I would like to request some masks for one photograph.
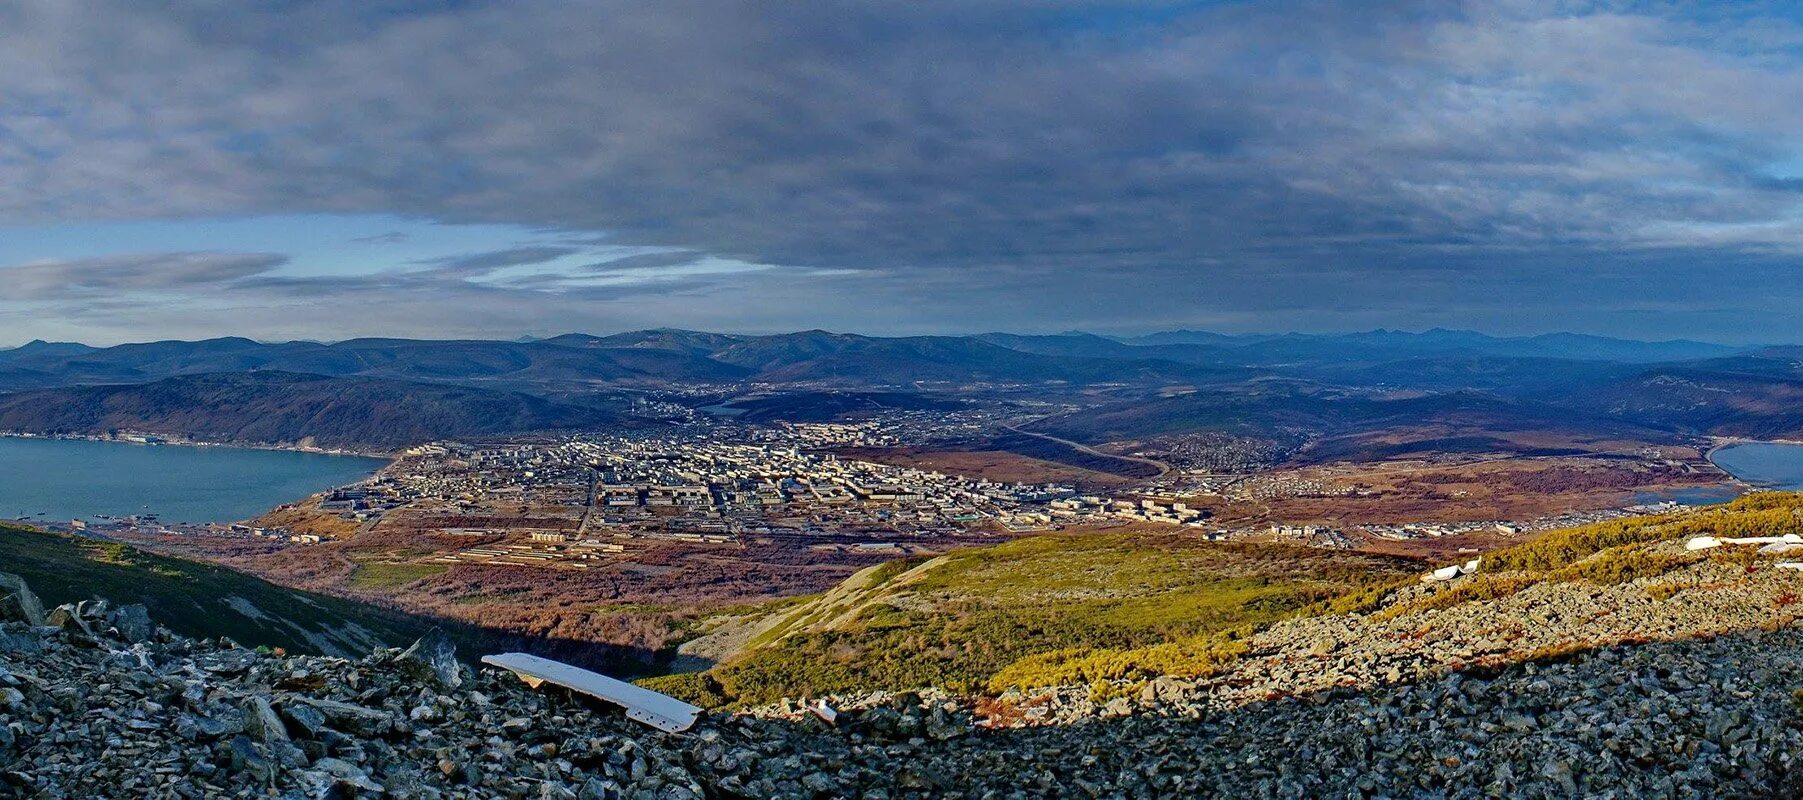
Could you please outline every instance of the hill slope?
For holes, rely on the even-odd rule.
[[[1627,419],[1524,400],[1513,400],[1481,392],[1461,391],[1394,397],[1347,391],[1290,381],[1267,381],[1220,391],[1201,391],[1177,396],[1128,400],[1036,421],[1028,428],[1073,440],[1097,443],[1207,430],[1298,445],[1306,437],[1320,440],[1301,456],[1320,461],[1387,457],[1415,449],[1453,451],[1505,451],[1537,453],[1546,441],[1582,442],[1589,439],[1658,437],[1660,432]]]
[[[1042,536],[917,562],[896,562],[865,570],[827,594],[762,619],[730,621],[717,635],[734,636],[734,625],[750,625],[757,634],[709,675],[660,677],[650,683],[717,702],[764,702],[781,696],[937,686],[976,692],[1180,677],[1199,680],[1244,701],[1275,681],[1294,693],[1351,684],[1371,685],[1476,665],[1496,665],[1626,641],[1743,631],[1799,617],[1782,598],[1789,589],[1803,590],[1803,581],[1747,548],[1691,553],[1681,543],[1692,536],[1776,536],[1803,532],[1803,495],[1757,493],[1722,508],[1602,523],[1546,534],[1535,541],[1485,554],[1480,576],[1438,586],[1421,585],[1419,562],[1278,546],[1213,544],[1173,536]],[[1313,649],[1339,658],[1331,671],[1295,667]],[[1578,609],[1565,618],[1544,612],[1548,603]]]
[[[393,449],[432,440],[606,425],[618,419],[605,410],[561,404],[520,393],[365,378],[337,378],[266,371],[177,377],[146,384],[71,387],[0,395],[0,430],[91,434],[120,429],[169,434],[220,442],[289,443],[308,441],[319,446]]]
[[[1050,653],[1098,652],[1222,634],[1274,620],[1318,601],[1419,571],[1410,560],[1280,546],[1216,544],[1171,534],[1036,536],[989,548],[961,551],[921,562],[894,562],[862,571],[831,592],[764,618],[728,620],[710,635],[715,639],[748,639],[739,659],[723,653],[728,662],[708,675],[656,678],[650,683],[724,702],[763,703],[789,696],[934,686],[977,692],[1005,682],[1018,665]],[[705,639],[691,643],[690,650],[710,650]]]
[[[362,655],[377,646],[403,644],[429,630],[430,624],[393,612],[340,599],[288,589],[223,568],[151,554],[128,546],[35,531],[0,524],[0,571],[22,576],[48,606],[100,597],[120,604],[143,603],[155,618],[182,634],[197,637],[225,636],[249,646],[282,647],[294,652],[344,656]]]

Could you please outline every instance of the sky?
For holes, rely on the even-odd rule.
[[[313,2],[28,0],[0,5],[0,346],[40,338],[105,344],[166,338],[513,337],[667,327],[755,333],[817,328],[868,333],[1250,331],[1464,328],[1509,335],[1559,331],[1744,343],[1803,340],[1803,17],[1789,3],[1345,1],[990,0],[883,2],[317,0]]]

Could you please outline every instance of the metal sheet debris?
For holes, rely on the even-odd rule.
[[[693,726],[702,709],[672,697],[572,665],[523,653],[508,653],[481,657],[482,663],[512,671],[534,689],[547,681],[624,707],[629,718],[669,732],[681,732]]]
[[[1686,542],[1686,549],[1692,551],[1704,550],[1731,544],[1785,545],[1803,545],[1803,536],[1796,534],[1785,534],[1781,536],[1765,537],[1756,537],[1722,538],[1706,536],[1692,538]]]
[[[1475,573],[1478,569],[1482,557],[1477,557],[1461,565],[1453,565],[1437,569],[1422,577],[1422,581],[1427,583],[1448,581],[1464,575]]]

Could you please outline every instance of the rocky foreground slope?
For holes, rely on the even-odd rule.
[[[182,638],[154,626],[141,609],[91,602],[42,613],[16,585],[0,594],[0,797],[291,797],[646,798],[743,797],[1803,797],[1803,719],[1793,694],[1803,686],[1803,631],[1792,626],[1803,575],[1756,560],[1695,556],[1639,578],[1609,583],[1554,579],[1457,604],[1432,599],[1445,589],[1404,590],[1378,608],[1279,623],[1256,635],[1233,667],[1211,677],[1113,686],[1100,693],[1077,686],[969,702],[929,692],[833,699],[844,712],[832,726],[790,705],[711,715],[685,734],[662,734],[561,690],[531,690],[509,675],[459,666],[438,638],[356,660],[296,656]],[[1661,543],[1649,552],[1681,553],[1676,543]]]

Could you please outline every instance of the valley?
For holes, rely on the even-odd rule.
[[[39,343],[0,353],[15,392],[0,395],[0,427],[19,434],[362,450],[394,459],[376,475],[242,519],[192,525],[114,518],[36,523],[228,567],[290,587],[540,642],[540,650],[631,675],[690,672],[747,657],[750,640],[793,640],[792,667],[895,648],[840,629],[859,617],[845,608],[790,631],[765,611],[814,607],[872,571],[963,563],[961,553],[1035,553],[1038,540],[1171,565],[1234,547],[1298,547],[1297,566],[1348,557],[1378,575],[1518,544],[1543,532],[1740,494],[1747,488],[1703,457],[1718,429],[1744,430],[1750,405],[1726,399],[1705,426],[1692,398],[1669,402],[1665,395],[1721,372],[1783,392],[1793,370],[1779,353],[1587,340],[1549,360],[1540,344],[1451,333],[1125,340],[1083,335],[874,338],[812,331],[764,337],[664,330],[519,342],[360,340],[328,344],[230,339],[93,348]],[[1197,611],[1138,630],[1075,622],[1064,634],[1015,608],[904,593],[901,604],[864,599],[857,608],[890,616],[886,634],[947,657],[833,673],[823,687],[919,682],[977,690],[996,678],[959,665],[972,658],[995,668],[1079,645],[1121,651],[1210,635],[1271,618]],[[1261,580],[1292,587],[1251,605],[1287,609],[1336,585],[1251,565],[1240,578],[1170,566],[1203,587]],[[819,689],[807,680],[785,683],[778,668],[725,665],[714,690],[737,701]],[[1640,399],[1604,408],[1541,385],[1530,400],[1522,390],[1550,375],[1591,393],[1607,383]],[[951,655],[981,636],[1018,641],[1007,650]],[[1784,430],[1786,417],[1774,406],[1759,430]],[[1688,384],[1646,376],[1691,374]],[[1153,589],[1134,583],[1119,601]]]
[[[1211,771],[1264,752],[1280,786],[1314,785],[1260,742],[1305,740],[1365,774],[1410,765],[1441,782],[1469,778],[1451,754],[1431,765],[1376,757],[1347,744],[1372,730],[1360,703],[1389,702],[1407,710],[1377,728],[1437,754],[1422,730],[1506,730],[1539,764],[1564,738],[1537,738],[1517,712],[1449,698],[1461,682],[1490,681],[1530,696],[1547,676],[1589,686],[1606,665],[1664,658],[1695,673],[1694,685],[1740,685],[1703,666],[1725,656],[1756,663],[1791,626],[1789,574],[1749,549],[1693,554],[1675,543],[1692,534],[1781,536],[1801,532],[1796,496],[1777,493],[1766,449],[1726,448],[1747,432],[1794,435],[1789,407],[1697,388],[1729,380],[1779,398],[1790,390],[1782,359],[1587,341],[1613,359],[1545,361],[1504,340],[1459,338],[1459,355],[1424,355],[1448,340],[1437,334],[1151,343],[1078,336],[877,339],[811,332],[766,338],[656,331],[520,343],[404,342],[269,345],[238,340],[100,349],[38,345],[0,353],[39,383],[0,396],[0,425],[24,446],[97,448],[137,456],[275,454],[173,443],[382,453],[314,494],[187,522],[168,496],[104,516],[39,499],[70,519],[30,516],[36,530],[0,528],[0,594],[22,580],[56,605],[63,633],[9,634],[0,596],[0,682],[18,646],[89,671],[55,636],[142,635],[135,603],[185,637],[220,637],[217,659],[373,656],[306,667],[393,683],[425,675],[397,648],[435,628],[465,655],[519,650],[598,670],[712,710],[706,725],[772,756],[768,771],[706,752],[670,757],[677,787],[761,796],[791,791],[821,753],[859,754],[807,788],[818,797],[875,790],[923,797],[1017,773],[994,765],[1034,762],[1054,795],[1071,782],[1176,792],[1190,785],[1175,773],[1128,780],[1116,766],[1141,757]],[[1647,786],[1639,758],[1572,771],[1595,786]],[[402,759],[333,769],[424,786]],[[282,706],[317,684],[282,679],[241,689]],[[1770,715],[1776,694],[1737,693],[1733,714]],[[528,710],[545,701],[492,683],[483,695]],[[1636,730],[1612,740],[1669,748],[1665,734]],[[1450,563],[1476,571],[1439,585],[1421,577]],[[507,770],[459,779],[510,787],[523,762]],[[1724,706],[1684,695],[1713,731]],[[1069,746],[1101,754],[1093,764],[1042,755]],[[1274,784],[1246,772],[1235,785],[1257,794]],[[138,469],[100,467],[108,478],[143,483]],[[1597,712],[1636,719],[1613,695]],[[1198,723],[1242,732],[1244,739],[1211,738]],[[893,742],[927,742],[893,763]],[[442,712],[407,711],[424,731]],[[454,735],[491,737],[490,719]],[[624,723],[603,712],[584,731]],[[371,693],[329,702],[379,703]]]

